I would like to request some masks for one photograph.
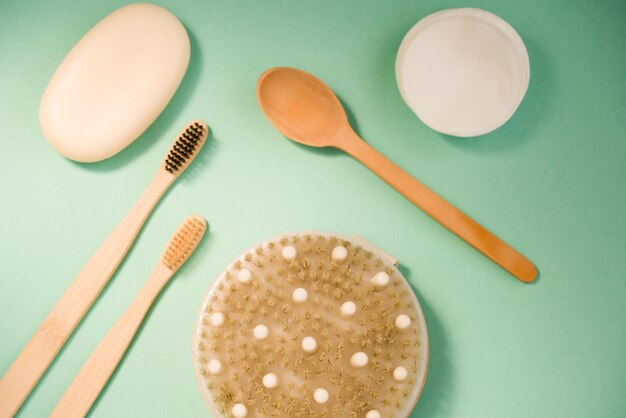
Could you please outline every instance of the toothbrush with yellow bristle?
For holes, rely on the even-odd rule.
[[[66,391],[50,416],[59,418],[84,417],[87,413],[121,360],[153,302],[166,284],[175,273],[186,261],[196,249],[206,230],[206,222],[203,217],[195,215],[188,218],[182,223],[170,239],[161,257],[149,279],[128,308],[99,344]]]
[[[15,414],[89,308],[100,293],[127,253],[146,220],[158,202],[171,185],[190,164],[197,155],[206,141],[209,129],[203,121],[195,120],[185,127],[171,146],[163,163],[141,197],[93,255],[57,303],[34,335],[21,352],[0,381],[0,417],[10,417]]]

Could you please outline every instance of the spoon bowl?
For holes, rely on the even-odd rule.
[[[344,128],[349,127],[347,116],[343,107],[333,91],[319,79],[308,73],[294,68],[276,67],[268,70],[261,75],[257,85],[257,97],[261,108],[274,127],[290,139],[308,146],[319,147],[337,146],[336,139],[336,134]]]

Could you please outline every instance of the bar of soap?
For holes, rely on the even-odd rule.
[[[126,147],[136,139],[152,124],[167,105],[184,77],[190,59],[190,41],[184,26],[171,12],[159,6],[143,3],[127,5],[116,10],[104,18],[85,34],[64,59],[54,74],[45,91],[40,104],[39,118],[43,134],[56,150],[69,159],[81,162],[95,162],[111,157]]]

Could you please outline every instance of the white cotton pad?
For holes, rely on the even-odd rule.
[[[502,125],[512,116],[522,100],[528,87],[530,74],[528,54],[522,40],[514,28],[501,18],[489,12],[472,8],[445,10],[429,15],[418,22],[405,36],[399,49],[396,61],[396,76],[399,89],[404,100],[423,122],[433,129],[445,134],[463,137],[477,136],[490,132]]]
[[[186,30],[176,17],[164,8],[150,4],[143,3],[128,5],[118,9],[99,22],[78,42],[61,63],[49,83],[41,100],[39,116],[43,134],[57,151],[69,159],[81,162],[94,162],[113,156],[138,138],[155,120],[173,96],[185,74],[190,59],[190,43]]]

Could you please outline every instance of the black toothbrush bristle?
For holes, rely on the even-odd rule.
[[[175,174],[187,161],[194,153],[199,142],[204,134],[204,126],[195,121],[194,123],[189,125],[179,137],[171,148],[165,160],[165,170],[173,174]]]

